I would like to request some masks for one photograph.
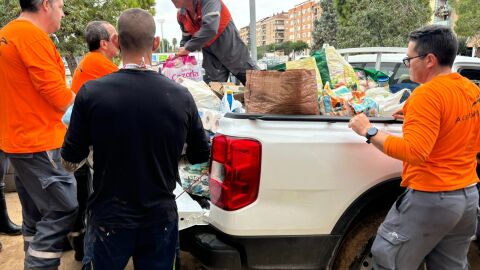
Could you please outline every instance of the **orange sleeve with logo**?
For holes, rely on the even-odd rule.
[[[434,192],[456,190],[476,183],[478,179],[475,169],[476,165],[476,154],[479,150],[480,144],[480,88],[457,73],[439,76],[431,81],[417,88],[409,99],[404,107],[405,120],[403,126],[403,137],[388,136],[384,144],[384,152],[388,155],[404,162],[401,185],[422,191]]]
[[[432,150],[437,139],[440,127],[440,116],[441,116],[439,104],[437,97],[423,93],[418,93],[415,97],[409,100],[405,106],[409,108],[403,126],[403,138],[393,136],[389,136],[386,141],[384,148],[385,153],[390,156],[411,164],[420,164],[426,161]]]
[[[114,72],[118,70],[118,67],[111,61],[106,57],[100,53],[96,52],[89,52],[84,58],[79,65],[75,71],[72,81],[71,90],[77,93],[83,85],[87,82],[104,76]]]

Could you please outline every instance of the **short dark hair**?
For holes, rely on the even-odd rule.
[[[88,23],[85,30],[85,39],[88,46],[89,51],[91,52],[96,50],[100,48],[100,42],[103,40],[109,41],[110,37],[110,36],[105,26],[109,23],[108,22],[102,21],[93,21],[89,23]]]
[[[156,30],[155,22],[152,15],[148,11],[137,8],[132,8],[124,11],[120,16],[118,22],[118,28],[120,49],[124,52],[131,52],[138,53],[147,51],[152,48]]]
[[[458,42],[454,33],[450,27],[438,25],[428,25],[411,32],[409,36],[409,41],[415,42],[415,51],[420,55],[424,55],[431,53],[435,55],[438,60],[439,65],[452,67],[458,51]]]
[[[43,0],[20,0],[20,2],[21,10],[24,12],[36,12],[39,10],[39,6],[43,3]],[[54,1],[56,0],[52,0],[52,2]]]

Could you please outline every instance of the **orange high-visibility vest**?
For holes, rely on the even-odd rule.
[[[202,19],[201,0],[198,0],[197,4],[196,13],[196,18],[192,18],[185,10],[183,13],[180,11],[178,12],[177,17],[178,21],[184,26],[185,31],[186,31],[193,36],[198,32],[201,27],[202,23]],[[215,37],[214,37],[203,46],[208,47],[221,35],[228,25],[231,20],[231,15],[228,9],[224,3],[220,0],[222,7],[220,17],[220,22],[218,31]]]

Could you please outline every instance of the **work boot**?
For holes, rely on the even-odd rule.
[[[11,221],[8,215],[5,198],[4,187],[0,187],[0,233],[6,234],[9,235],[19,235],[23,232],[21,230],[22,228]]]

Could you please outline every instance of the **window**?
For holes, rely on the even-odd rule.
[[[469,79],[475,83],[480,86],[480,69],[478,69],[467,67],[469,68],[463,68],[459,70],[459,74]]]

